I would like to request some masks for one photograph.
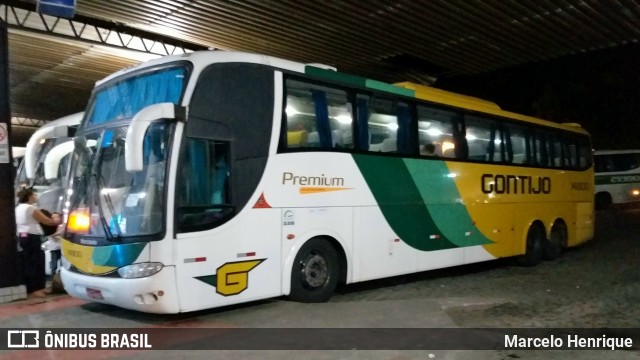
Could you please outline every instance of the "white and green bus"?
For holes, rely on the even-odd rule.
[[[599,150],[594,152],[595,172],[595,204],[597,209],[605,209],[614,204],[620,204],[631,203],[640,201],[640,150]]]
[[[525,266],[561,256],[562,249],[585,242],[593,236],[593,170],[589,134],[577,125],[562,125],[504,111],[491,102],[409,83],[392,85],[337,72],[329,67],[310,65],[254,54],[215,51],[161,58],[113,74],[96,85],[75,140],[67,226],[62,248],[65,261],[62,277],[66,291],[74,297],[152,313],[179,313],[286,295],[295,300],[307,302],[328,301],[338,283],[349,283],[514,256]]]
[[[62,201],[66,184],[66,176],[68,172],[70,155],[73,145],[72,138],[83,117],[83,113],[79,112],[49,122],[36,130],[29,139],[25,148],[24,154],[17,171],[14,185],[16,192],[23,186],[32,187],[38,191],[38,206],[49,211],[61,211],[63,207]]]

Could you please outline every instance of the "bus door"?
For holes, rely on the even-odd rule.
[[[207,139],[186,137],[181,152],[176,191],[176,272],[181,311],[187,311],[242,302],[281,294],[279,250],[280,212],[275,209],[255,209],[248,206],[242,213],[231,203],[230,175],[233,170],[230,165],[230,142]]]

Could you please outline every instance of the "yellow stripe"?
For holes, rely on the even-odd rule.
[[[67,240],[63,240],[61,246],[63,256],[75,267],[80,271],[89,274],[97,275],[109,273],[116,269],[115,267],[101,266],[94,264],[92,259],[94,247],[75,244]]]
[[[325,192],[340,191],[346,190],[350,190],[353,188],[348,188],[328,187],[300,187],[299,192],[301,194],[308,194]]]

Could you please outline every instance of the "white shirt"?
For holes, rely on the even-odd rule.
[[[61,248],[61,235],[58,235],[64,232],[64,224],[59,224],[56,232],[54,235],[48,236],[47,244],[46,246],[47,250],[60,250]]]
[[[42,235],[43,233],[39,223],[33,218],[33,212],[38,209],[36,206],[26,203],[21,203],[15,208],[15,213],[17,228],[17,233],[26,233],[38,235]]]

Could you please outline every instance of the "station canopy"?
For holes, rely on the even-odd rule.
[[[634,0],[547,0],[543,1],[395,0],[391,1],[307,0],[167,0],[145,1],[121,0],[77,0],[74,18],[69,19],[37,14],[35,1],[5,1],[0,4],[0,17],[9,25],[9,54],[12,121],[32,126],[82,110],[96,81],[119,69],[158,56],[208,49],[243,51],[275,56],[306,63],[320,63],[334,66],[340,71],[389,82],[409,81],[431,85],[441,78],[473,75],[597,51],[635,45],[640,37],[640,4]]]

